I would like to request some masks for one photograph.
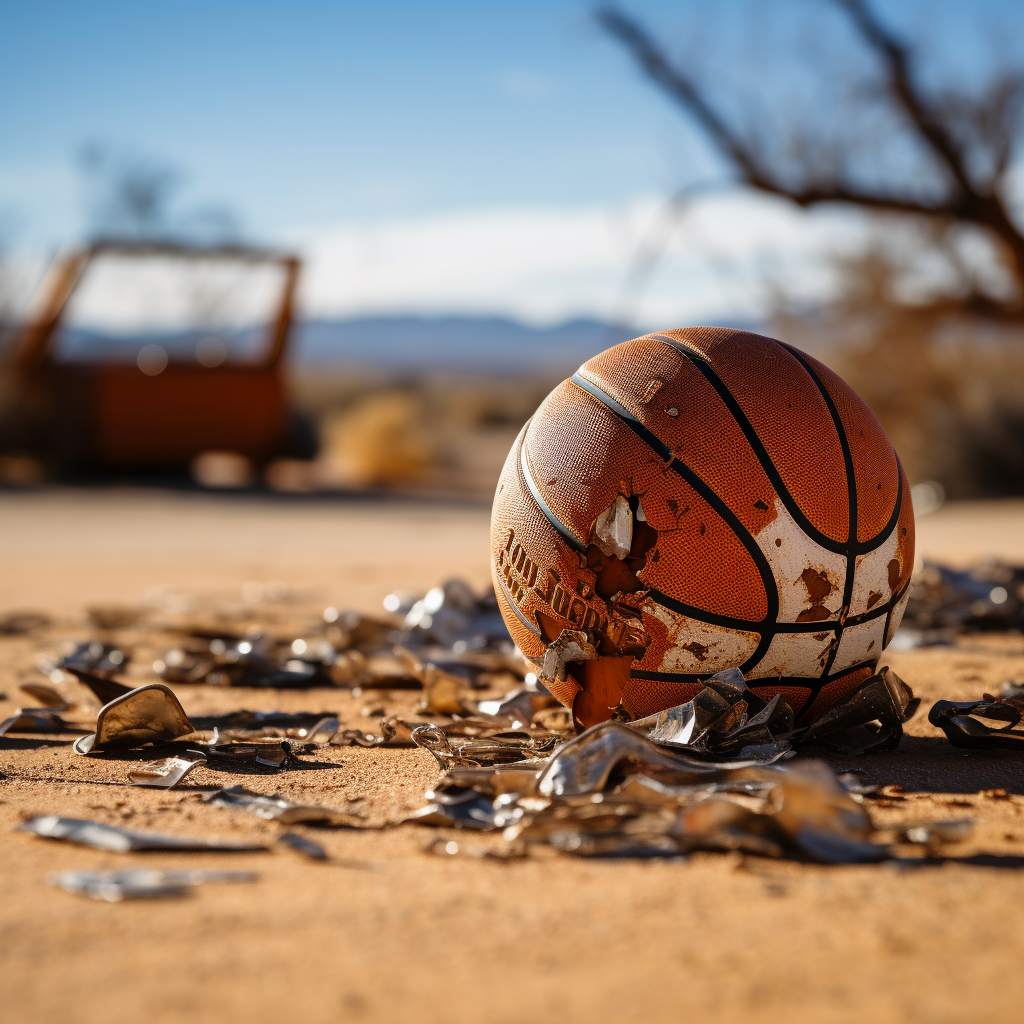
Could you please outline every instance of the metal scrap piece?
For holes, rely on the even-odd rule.
[[[223,714],[204,716],[193,716],[192,720],[197,730],[216,730],[222,735],[249,733],[256,735],[305,739],[315,734],[323,732],[336,718],[328,712],[304,712],[252,711],[244,709]]]
[[[679,750],[659,746],[627,725],[614,722],[604,722],[592,727],[559,748],[549,760],[541,773],[537,791],[546,796],[563,796],[583,794],[603,790],[617,768],[624,774],[642,773],[660,777],[677,784],[697,783],[725,770],[754,766],[763,763],[755,760],[718,763],[693,757]]]
[[[734,668],[716,674],[705,680],[705,687],[691,701],[628,724],[657,744],[715,758],[738,757],[770,763],[791,750],[787,739],[793,731],[794,714],[789,704],[777,694],[768,703],[747,688],[742,672]]]
[[[917,706],[908,687],[887,669],[868,681],[830,715],[821,730],[794,729],[794,711],[780,694],[766,701],[750,691],[738,669],[712,676],[691,702],[636,722],[603,722],[567,741],[537,728],[500,732],[481,715],[425,724],[413,730],[412,739],[433,754],[444,774],[426,797],[428,804],[403,820],[415,823],[486,831],[504,828],[512,849],[542,843],[564,851],[586,856],[679,856],[693,850],[738,850],[764,856],[788,856],[828,863],[873,862],[892,855],[866,813],[826,765],[804,763],[789,769],[778,763],[794,754],[793,746],[809,733],[811,743],[827,740],[846,749],[868,749],[898,742],[903,723]]]
[[[317,806],[296,804],[280,796],[268,796],[252,792],[237,784],[206,795],[204,800],[215,805],[243,810],[265,820],[271,820],[286,824],[352,825],[361,823],[361,816],[348,812]]]
[[[450,673],[430,662],[423,663],[408,650],[400,646],[395,646],[394,653],[409,674],[419,680],[424,690],[423,710],[428,713],[439,714],[459,714],[472,712],[472,707],[465,699],[470,688],[468,680]]]
[[[970,837],[976,825],[972,819],[956,819],[947,821],[929,822],[903,827],[897,831],[910,843],[922,844],[932,848],[964,841]]]
[[[167,681],[227,686],[302,688],[334,685],[331,672],[336,653],[329,643],[309,643],[301,639],[278,641],[257,631],[238,636],[216,631],[195,630],[184,648],[175,648],[167,652],[154,666],[155,671]]]
[[[305,751],[330,744],[340,727],[338,719],[332,715],[300,713],[239,711],[224,715],[202,717],[194,719],[193,741],[214,749],[220,755],[233,755],[244,749],[254,754],[268,753],[267,761],[298,763],[287,756],[297,750]]]
[[[50,676],[55,669],[65,670],[78,669],[98,675],[112,675],[125,670],[131,656],[125,651],[115,646],[97,641],[86,641],[78,643],[65,644],[62,655],[55,658],[44,655],[37,658],[37,666],[45,675]]]
[[[219,743],[210,742],[206,747],[207,758],[213,762],[226,762],[240,768],[260,770],[265,773],[275,773],[281,770],[302,767],[304,763],[295,754],[292,744],[286,740],[267,739],[261,742],[257,741]]]
[[[850,797],[829,767],[822,762],[804,762],[781,770],[779,784],[771,789],[766,797],[771,816],[794,845],[813,859],[829,863],[849,863],[884,859],[889,854],[885,848],[870,842],[874,827],[865,809]]]
[[[115,750],[132,749],[149,744],[168,742],[193,733],[194,727],[185,714],[175,694],[165,684],[155,683],[136,688],[104,705],[98,713],[95,733],[82,737],[74,743],[74,749],[78,754]]]
[[[801,730],[793,738],[794,743],[821,743],[854,753],[898,748],[903,732],[903,725],[913,717],[921,703],[909,687],[886,666],[878,673],[865,681],[823,716]]]
[[[426,798],[430,803],[407,816],[404,821],[414,823],[448,827],[460,827],[481,830],[490,830],[511,825],[522,816],[523,811],[513,806],[511,813],[504,813],[504,808],[499,801],[471,790],[460,791],[451,789],[428,791]]]
[[[547,646],[539,673],[540,679],[566,680],[566,665],[571,662],[593,660],[598,657],[597,651],[585,632],[576,630],[563,630],[555,640]]]
[[[329,744],[340,728],[340,721],[334,716],[325,716],[308,728],[297,730],[299,736],[307,744],[320,746]]]
[[[259,878],[255,872],[210,870],[164,871],[136,868],[117,871],[67,871],[48,876],[47,884],[61,888],[67,892],[109,902],[119,902],[127,899],[185,895],[192,886],[211,883],[238,883],[255,881]]]
[[[132,784],[144,787],[168,789],[174,788],[196,767],[207,763],[206,755],[200,751],[189,751],[187,757],[171,757],[138,765],[128,773],[128,779]]]
[[[936,702],[929,711],[928,719],[930,723],[942,729],[952,745],[963,748],[984,749],[1021,749],[1024,744],[1024,731],[1015,729],[1024,715],[1024,694],[998,698],[986,693],[982,700],[961,702],[942,700]],[[992,728],[977,719],[981,718],[1008,723],[1001,728]]]
[[[513,650],[509,635],[499,612],[494,594],[490,591],[478,597],[469,585],[458,579],[452,579],[431,590],[410,605],[397,594],[394,601],[385,598],[385,607],[395,612],[404,607],[409,607],[401,621],[400,630],[390,634],[391,641],[406,644],[436,643],[455,652],[505,647],[507,651]]]
[[[332,739],[332,745],[341,746],[384,747],[412,747],[416,745],[412,739],[412,731],[424,723],[409,720],[393,715],[381,719],[378,734],[353,728],[339,731]]]
[[[310,859],[317,860],[325,860],[329,859],[327,854],[323,847],[308,838],[292,832],[285,832],[278,837],[277,842]]]
[[[72,676],[89,690],[99,701],[102,706],[119,697],[131,692],[132,688],[105,676],[100,675],[72,665],[66,665],[61,669]]]
[[[853,753],[897,747],[903,735],[902,725],[914,715],[919,703],[908,686],[888,668],[883,668],[813,723],[794,730],[794,712],[779,693],[766,702],[747,688],[741,673],[736,668],[706,679],[705,688],[689,702],[628,724],[662,746],[686,749],[698,756],[751,758],[768,763],[776,759],[776,754],[807,744],[822,744]]]
[[[46,707],[38,708],[19,709],[16,713],[0,723],[0,737],[10,732],[51,733],[63,732],[73,728],[61,718],[59,711],[64,709]]]
[[[30,611],[15,611],[6,614],[0,618],[0,635],[14,636],[33,632],[50,626],[52,621],[46,614]]]
[[[508,719],[510,727],[514,728],[530,725],[534,720],[534,716],[537,712],[561,706],[539,680],[535,689],[518,688],[508,693],[499,700],[481,701],[478,706],[478,714]]]
[[[561,736],[542,730],[507,730],[502,726],[495,728],[485,723],[483,727],[473,728],[474,720],[470,719],[442,727],[432,723],[421,725],[412,731],[412,742],[430,752],[444,771],[457,766],[480,767],[518,762],[548,753],[562,740]]]
[[[69,705],[62,695],[53,687],[42,684],[23,683],[18,686],[22,692],[34,699],[40,706],[57,711],[69,709]]]
[[[29,819],[17,827],[16,831],[27,831],[43,837],[67,841],[98,849],[121,853],[138,850],[160,850],[242,852],[267,849],[263,844],[240,843],[197,837],[189,837],[128,830],[88,820],[53,816],[40,816]]]
[[[286,740],[279,743],[258,745],[253,748],[254,759],[257,768],[269,769],[273,772],[279,771],[284,768],[298,766],[298,760],[294,755],[290,744]]]

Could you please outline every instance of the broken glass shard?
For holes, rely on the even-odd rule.
[[[128,899],[184,895],[193,886],[212,883],[243,883],[257,880],[258,874],[245,871],[196,870],[190,871],[162,871],[138,868],[119,871],[69,871],[51,875],[47,879],[47,883],[70,893],[86,895],[91,898],[111,902],[118,902]]]
[[[310,859],[317,860],[325,860],[329,857],[322,846],[304,836],[291,832],[285,832],[278,837],[277,842]]]
[[[17,828],[18,831],[27,831],[46,838],[57,839],[112,852],[126,852],[138,850],[159,850],[243,852],[267,849],[264,845],[191,837],[128,830],[88,820],[50,816],[41,816],[29,819]]]
[[[97,716],[95,733],[81,738],[74,743],[75,752],[82,754],[105,751],[131,749],[151,744],[168,742],[193,733],[194,729],[173,692],[165,684],[153,683],[134,689],[103,706]]]
[[[239,785],[205,795],[203,799],[215,805],[243,810],[265,820],[273,820],[285,824],[351,825],[360,823],[360,816],[346,811],[341,811],[318,806],[296,804],[280,796],[267,796],[250,791]]]
[[[182,757],[171,757],[141,764],[129,771],[128,778],[132,784],[144,787],[170,789],[178,785],[196,767],[207,763],[206,755],[200,751],[189,751],[187,755]]]

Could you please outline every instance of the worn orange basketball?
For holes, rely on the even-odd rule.
[[[914,555],[914,521],[906,476],[882,427],[858,395],[828,367],[790,346],[752,333],[716,328],[688,328],[652,334],[617,345],[590,360],[548,396],[514,442],[497,487],[491,521],[492,571],[499,604],[512,636],[557,698],[586,726],[624,712],[635,719],[689,700],[700,688],[699,680],[728,667],[740,667],[753,691],[765,698],[781,692],[804,722],[816,718],[870,675],[903,616]]]

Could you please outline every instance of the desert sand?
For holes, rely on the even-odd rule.
[[[950,850],[958,861],[934,866],[816,866],[730,855],[696,855],[684,861],[585,861],[564,855],[510,862],[433,855],[426,849],[435,838],[461,835],[409,825],[381,830],[309,829],[333,859],[317,864],[280,849],[244,854],[105,853],[13,831],[26,814],[58,814],[153,830],[272,842],[281,827],[201,801],[210,786],[243,782],[248,788],[337,807],[353,801],[379,823],[420,805],[437,769],[425,751],[332,748],[313,770],[241,778],[199,767],[177,791],[142,790],[126,784],[127,758],[80,758],[63,739],[0,739],[0,1004],[11,1022],[169,1022],[222,1020],[572,1022],[616,1021],[1017,1022],[1024,1011],[1024,756],[956,751],[925,719],[934,698],[967,699],[1024,676],[1024,637],[973,635],[950,647],[892,652],[883,659],[925,699],[899,752],[837,760],[835,767],[862,769],[868,781],[903,787],[870,806],[881,823],[973,817],[978,826],[970,840]],[[422,590],[455,574],[482,588],[487,584],[487,505],[360,499],[281,499],[117,488],[95,491],[64,489],[0,493],[0,611],[37,609],[53,616],[54,626],[32,636],[0,637],[0,718],[28,702],[17,685],[41,680],[33,659],[65,639],[92,636],[83,611],[92,604],[147,604],[186,616],[224,607],[280,630],[312,627],[326,604],[374,611],[391,588]],[[51,871],[135,866],[234,868],[259,872],[256,883],[202,887],[184,898],[106,904],[46,886]],[[919,523],[918,550],[926,558],[963,562],[988,555],[1024,560],[1024,501],[948,505]],[[331,689],[292,692],[177,686],[187,713],[246,708],[334,712],[347,724],[366,727],[378,696]],[[112,638],[136,650],[129,679],[154,681],[150,665],[161,650],[151,634],[125,628]],[[416,694],[391,695],[388,709],[410,709]]]

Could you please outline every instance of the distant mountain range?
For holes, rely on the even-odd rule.
[[[643,329],[580,318],[549,327],[535,327],[504,317],[440,316],[380,316],[346,319],[310,319],[296,323],[288,363],[305,370],[334,366],[355,367],[398,373],[430,371],[529,377],[565,374],[608,347],[643,333]],[[59,358],[75,362],[102,360],[133,363],[142,347],[154,344],[162,346],[172,360],[195,360],[198,345],[211,341],[208,330],[190,330],[117,334],[73,327],[61,329],[55,348]],[[214,339],[222,345],[229,361],[247,362],[258,359],[266,344],[266,327],[219,331]],[[737,323],[729,325],[757,330],[757,325]]]
[[[397,316],[339,320],[313,319],[298,324],[291,359],[300,366],[342,364],[392,369],[503,373],[526,376],[574,368],[607,347],[640,334],[642,330],[581,318],[552,327],[538,328],[502,317],[445,316],[441,317]]]

